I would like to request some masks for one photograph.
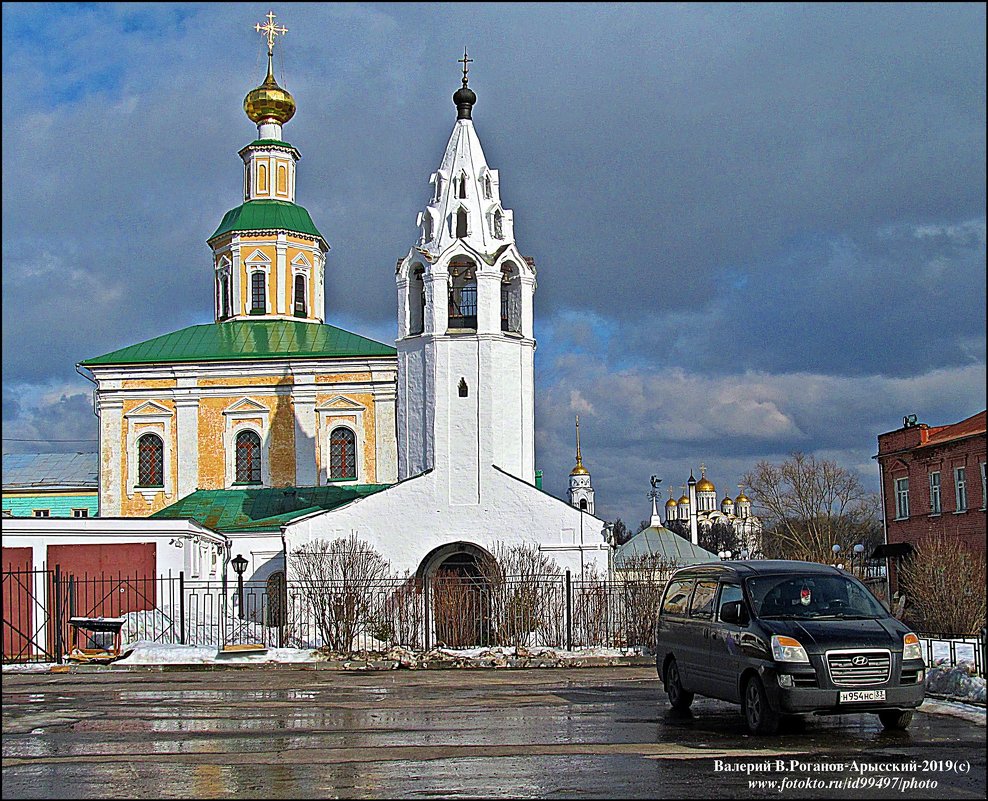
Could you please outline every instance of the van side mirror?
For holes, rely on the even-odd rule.
[[[721,621],[737,625],[746,625],[748,621],[748,616],[742,601],[733,601],[722,604],[719,617]]]

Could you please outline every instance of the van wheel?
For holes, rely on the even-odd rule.
[[[766,693],[760,679],[756,676],[752,676],[746,683],[742,697],[742,710],[748,730],[754,735],[774,735],[778,729],[780,721],[780,715],[774,712],[769,705]]]
[[[684,689],[681,683],[678,666],[674,658],[667,667],[664,681],[670,704],[674,710],[682,712],[688,711],[694,699],[694,693]]]
[[[910,724],[913,717],[913,710],[886,710],[878,713],[879,718],[884,728],[892,730],[906,730]]]

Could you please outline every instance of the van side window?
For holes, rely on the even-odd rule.
[[[681,580],[670,583],[667,589],[662,609],[662,614],[677,615],[685,615],[693,584],[692,580]]]
[[[719,599],[717,606],[719,620],[719,611],[724,604],[743,600],[742,591],[740,585],[730,584],[722,584]]]
[[[694,618],[711,619],[713,614],[713,604],[717,588],[717,581],[698,581],[694,591],[690,611],[690,616]]]

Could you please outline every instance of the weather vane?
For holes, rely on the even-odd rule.
[[[464,49],[464,55],[462,59],[458,60],[458,63],[463,63],[463,74],[462,83],[465,88],[468,84],[468,64],[473,62],[475,60],[468,58],[466,46]]]
[[[274,22],[274,13],[269,11],[266,16],[267,20],[267,24],[263,25],[258,22],[255,26],[255,30],[265,35],[267,40],[269,57],[273,54],[273,48],[276,35],[283,35],[287,33],[287,28],[283,26],[276,26]]]
[[[654,500],[658,498],[659,494],[658,485],[661,483],[662,479],[653,474],[650,479],[651,489],[647,494],[647,498]]]

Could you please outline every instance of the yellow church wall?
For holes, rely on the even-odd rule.
[[[232,388],[254,386],[272,386],[293,385],[293,379],[291,375],[276,376],[235,376],[216,378],[199,378],[196,383],[200,387],[227,387]]]
[[[162,379],[136,380],[124,379],[122,382],[122,389],[172,389],[176,387],[177,383],[175,379]]]
[[[225,489],[225,456],[223,438],[225,427],[225,419],[222,412],[237,399],[236,398],[200,398],[198,410],[198,460],[199,474],[198,489]]]
[[[271,410],[268,454],[270,469],[271,486],[292,486],[295,482],[295,425],[294,410],[289,396],[276,396],[264,400]]]
[[[371,374],[368,372],[360,372],[358,373],[349,373],[317,374],[314,381],[318,384],[326,384],[356,382],[371,381]]]

